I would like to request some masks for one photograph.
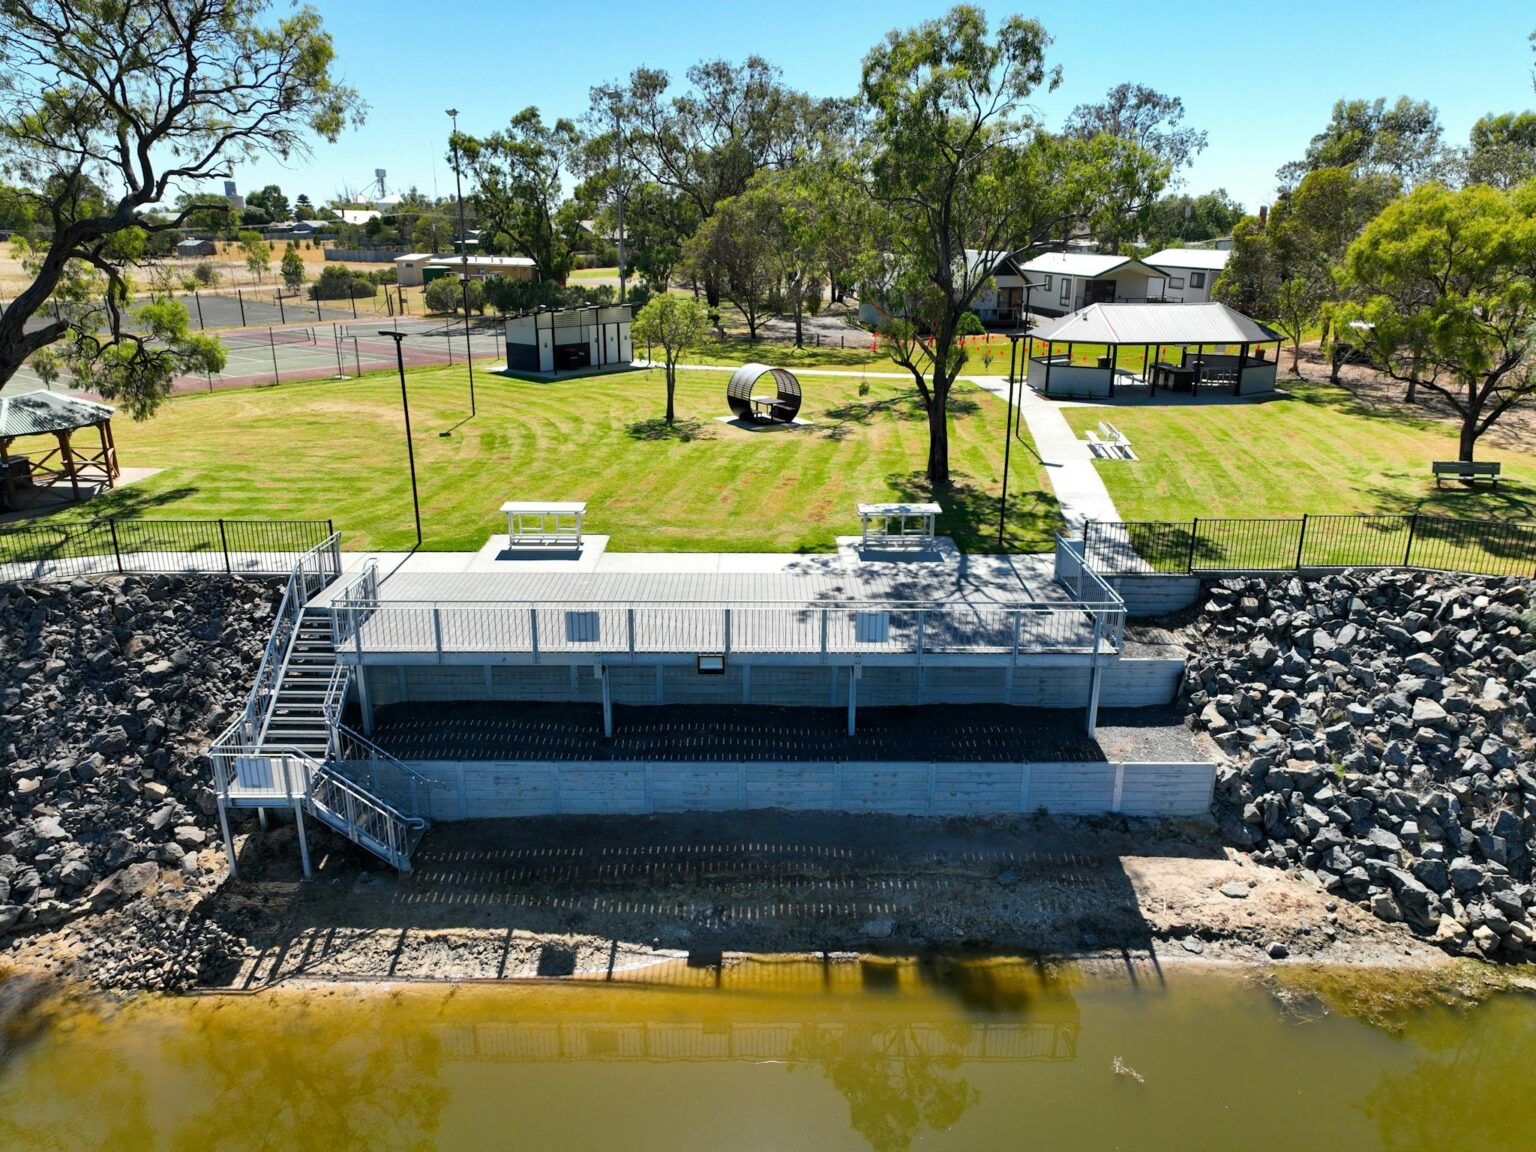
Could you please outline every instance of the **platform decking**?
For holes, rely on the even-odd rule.
[[[427,654],[434,660],[485,656],[558,660],[692,657],[701,653],[729,653],[736,657],[808,658],[1091,653],[1114,650],[1119,603],[1108,586],[1090,586],[1081,598],[1055,580],[1049,556],[966,556],[948,546],[927,558],[863,558],[849,541],[834,554],[601,554],[592,563],[551,568],[540,560],[497,560],[485,549],[478,561],[446,556],[435,570],[424,557],[380,575],[375,587],[361,588],[343,581],[314,602],[341,609],[344,658],[364,663]]]

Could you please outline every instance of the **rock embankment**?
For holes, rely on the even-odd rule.
[[[216,949],[239,945],[212,924],[200,930],[195,909],[167,913],[167,896],[210,892],[224,872],[206,749],[244,699],[272,625],[279,590],[271,580],[128,576],[87,581],[0,586],[0,870],[0,937],[63,923],[116,906],[134,931],[100,945],[100,960],[122,953],[127,962],[96,974],[110,983],[176,986],[208,962],[188,940]]]
[[[1509,959],[1536,957],[1532,880],[1536,831],[1536,588],[1528,581],[1403,572],[1333,574],[1322,579],[1230,580],[1213,587],[1196,624],[1182,698],[1196,728],[1207,732],[1232,758],[1218,777],[1216,813],[1224,835],[1266,864],[1309,871],[1330,891],[1365,906],[1384,921],[1399,921],[1448,950]]]

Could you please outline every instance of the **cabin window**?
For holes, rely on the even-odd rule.
[[[1204,272],[1191,272],[1188,278],[1190,288],[1197,289],[1202,289],[1205,287],[1206,275]]]
[[[1043,292],[1050,292],[1053,288],[1053,276],[1048,274],[1044,276],[1041,284],[1037,285]]]
[[[1169,285],[1170,289],[1178,289],[1182,290],[1185,286],[1185,278],[1169,277]]]
[[[1060,302],[1063,306],[1071,303],[1071,290],[1072,282],[1070,278],[1064,277],[1061,282]]]

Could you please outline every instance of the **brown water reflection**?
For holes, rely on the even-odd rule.
[[[138,1002],[116,1009],[63,1004],[31,1041],[12,1048],[0,1068],[0,1149],[39,1149],[536,1149],[923,1149],[1040,1147],[1437,1149],[1466,1146],[1485,1152],[1533,1146],[1527,1070],[1536,1044],[1536,1005],[1510,995],[1469,1013],[1428,1012],[1397,1036],[1339,1016],[1282,1011],[1271,996],[1245,979],[1192,973],[1138,983],[1018,960],[833,960],[769,959],[722,969],[679,964],[600,983],[570,980],[539,985],[332,991]],[[1144,1084],[1113,1073],[1115,1056],[1144,1074]]]

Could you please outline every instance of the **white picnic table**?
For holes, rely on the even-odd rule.
[[[927,550],[935,546],[936,531],[935,527],[936,517],[943,512],[937,503],[861,503],[857,506],[861,521],[861,545],[918,547]]]
[[[509,542],[514,545],[581,545],[583,522],[587,506],[585,502],[508,501],[501,506],[501,512],[508,517]]]

